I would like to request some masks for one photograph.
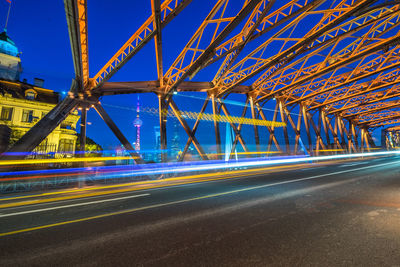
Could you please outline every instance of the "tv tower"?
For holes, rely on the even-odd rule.
[[[140,129],[143,123],[141,119],[140,118],[140,101],[139,96],[138,94],[137,103],[136,113],[136,118],[134,121],[134,125],[136,128],[136,136],[135,149],[136,151],[140,151]]]

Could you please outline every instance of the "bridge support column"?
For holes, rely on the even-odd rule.
[[[358,135],[356,131],[354,123],[352,121],[350,122],[351,132],[352,136],[354,140],[355,150],[355,152],[359,151]]]
[[[366,152],[363,150],[366,148],[367,152],[370,152],[370,149],[369,134],[368,130],[364,128],[362,128],[361,131],[361,148],[360,148],[362,153]],[[364,147],[365,144],[365,148]]]
[[[168,111],[168,106],[164,96],[158,95],[159,105],[159,116],[160,136],[160,144],[161,162],[166,162],[167,160],[167,150],[166,152],[167,146],[166,126]]]
[[[87,105],[83,104],[81,107],[81,114],[80,133],[79,137],[80,141],[80,148],[79,146],[80,152],[80,157],[85,157],[86,136],[87,120]]]
[[[260,143],[258,127],[256,124],[253,124],[254,129],[255,139],[256,149],[259,154],[260,151]],[[250,101],[251,109],[252,119],[255,120],[257,119],[256,112],[254,104],[254,99],[253,97],[249,97]]]
[[[291,153],[290,150],[289,138],[287,129],[287,117],[283,109],[283,105],[284,105],[283,101],[280,99],[278,99],[277,102],[278,106],[279,104],[279,109],[281,117],[281,121],[286,124],[286,126],[283,127],[284,137],[285,139],[286,153],[289,154]]]
[[[336,128],[337,129],[339,130],[340,138],[340,142],[342,146],[346,151],[347,153],[347,148],[345,139],[344,134],[343,126],[341,118],[339,116],[335,116],[335,131],[337,132]]]
[[[324,110],[322,109],[320,109],[320,117],[322,121],[323,128],[325,133],[326,141],[327,148],[330,149],[334,147],[331,147],[329,131],[327,124],[327,119],[328,119]]]
[[[310,134],[309,119],[307,115],[306,107],[303,105],[301,105],[300,108],[303,115],[303,120],[305,125],[307,136],[309,148],[309,153],[310,155],[314,155],[313,148],[312,139]]]
[[[84,158],[86,149],[85,150],[86,144],[86,138],[87,118],[87,106],[86,104],[82,104],[81,109],[81,116],[80,131],[79,140],[80,138],[79,157],[80,157]],[[85,175],[81,175],[79,179],[78,186],[80,188],[84,186],[85,182]],[[85,161],[81,161],[81,167],[85,167]]]
[[[223,158],[222,152],[221,141],[220,132],[219,121],[217,117],[219,116],[219,111],[216,100],[214,95],[211,95],[212,106],[213,112],[213,117],[214,127],[216,142],[216,150],[218,160]]]
[[[272,144],[274,140],[276,145],[278,143],[275,136],[275,130],[274,123],[276,122],[277,118],[278,111],[279,107],[278,103],[276,103],[274,112],[273,116],[272,123],[271,127],[268,127],[269,133],[270,133],[268,143],[267,153],[271,151]],[[267,120],[265,117],[264,120]],[[282,152],[281,150],[280,152]],[[278,149],[278,146],[277,147]],[[280,151],[280,148],[279,149]]]

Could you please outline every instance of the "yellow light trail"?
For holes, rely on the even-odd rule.
[[[241,170],[193,175],[179,177],[169,178],[161,180],[134,182],[130,183],[95,187],[62,191],[15,197],[0,199],[0,201],[7,201],[19,199],[24,199],[54,195],[59,195],[69,193],[74,193],[105,189],[120,188],[118,189],[76,195],[56,197],[47,199],[29,200],[10,203],[0,204],[0,208],[6,208],[29,205],[46,203],[51,202],[65,200],[97,196],[107,195],[111,194],[135,191],[180,185],[204,182],[235,178],[244,176],[262,174],[267,170],[271,171],[275,170],[277,171],[284,168],[290,169],[293,168],[297,168],[300,166],[306,166],[303,164],[295,164],[297,165],[285,166],[279,166],[248,170]],[[132,188],[132,186],[139,186],[143,185],[142,187]],[[167,182],[173,182],[171,183],[165,183]],[[150,186],[149,183],[153,183]],[[123,188],[128,187],[130,188]]]
[[[13,160],[6,160],[0,161],[0,166],[6,166],[4,165],[10,166],[15,165],[30,164],[61,163],[83,162],[107,161],[116,160],[128,160],[133,158],[129,156],[125,156],[127,157],[101,157],[79,158],[72,158],[50,159],[35,159]]]
[[[243,155],[251,155],[255,154],[259,155],[266,154],[271,154],[282,153],[279,151],[267,151],[265,152],[235,152],[232,154]],[[225,155],[225,153],[210,153],[205,155],[208,155],[206,156],[219,155]]]
[[[317,152],[333,152],[346,151],[343,149],[327,149],[323,150],[319,149],[321,150],[317,150]]]
[[[245,189],[232,190],[232,191],[213,194],[181,200],[147,206],[125,210],[103,214],[98,215],[89,217],[82,218],[45,225],[22,229],[6,232],[0,233],[0,237],[6,236],[48,228],[80,222],[82,222],[112,216],[129,213],[159,207],[188,202],[191,201],[205,199],[234,193],[249,190],[249,188],[243,188]],[[222,177],[197,181],[192,181],[180,183],[164,185],[157,186],[152,188],[157,188],[165,186],[170,186],[203,182],[219,180],[228,179],[246,176],[249,174],[241,172],[249,172],[249,170],[242,170],[240,171],[229,172],[229,174],[234,173],[242,173],[238,175],[234,175],[227,177]],[[290,166],[280,166],[278,167],[270,167],[261,169],[253,170],[254,175],[261,173],[267,169],[278,169]],[[138,188],[136,189],[129,189],[132,191],[145,190],[150,188]],[[201,175],[193,175],[187,177],[203,176]],[[182,177],[178,178],[171,178],[174,180],[183,178]],[[208,174],[204,176],[216,175],[214,174]],[[296,165],[293,165],[292,168],[296,167]]]
[[[309,180],[340,173],[352,172],[356,170],[363,169],[372,168],[376,166],[368,166],[365,167],[325,174],[302,178],[286,181],[262,185],[239,189],[196,197],[180,200],[163,203],[155,204],[142,207],[135,208],[113,212],[87,217],[66,221],[59,222],[51,224],[44,225],[27,228],[6,232],[0,233],[0,237],[6,236],[48,228],[80,222],[88,221],[101,218],[109,217],[117,215],[126,214],[149,209],[161,207],[183,203],[204,199],[216,197],[241,192],[247,191],[260,188],[289,183],[298,181]],[[208,181],[226,179],[243,176],[248,174],[243,174],[235,176],[221,178],[211,179],[205,180]],[[392,162],[390,163],[378,164],[381,166],[396,164]],[[274,168],[281,168],[286,166],[281,166],[279,167],[271,167]],[[255,171],[259,171],[262,169],[252,170]],[[295,165],[290,166],[295,168]],[[269,169],[268,167],[263,169]]]

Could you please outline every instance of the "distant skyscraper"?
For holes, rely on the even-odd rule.
[[[155,150],[158,151],[160,150],[161,141],[160,138],[160,127],[158,126],[154,126],[155,140]],[[155,152],[154,155],[153,160],[156,162],[160,162],[161,160],[161,153],[159,152]]]
[[[136,128],[136,136],[135,149],[136,151],[140,151],[140,129],[143,123],[141,119],[140,118],[140,101],[139,96],[138,94],[137,102],[137,106],[136,110],[137,114],[136,113],[136,118],[134,121],[134,125]]]
[[[179,128],[178,121],[176,120],[174,120],[174,124],[173,125],[174,127],[172,140],[171,145],[171,156],[175,159],[177,159],[178,154],[179,156],[180,149],[180,145]]]

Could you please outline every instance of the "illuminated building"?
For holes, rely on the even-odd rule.
[[[171,155],[173,159],[177,159],[180,151],[180,145],[179,128],[178,121],[176,120],[174,120],[173,136],[171,142]]]
[[[11,131],[10,136],[1,136],[2,147],[6,147],[14,143],[28,131],[36,122],[47,114],[50,110],[54,108],[59,101],[59,94],[51,90],[43,88],[44,80],[35,78],[34,85],[19,81],[20,76],[22,69],[17,47],[4,31],[0,35],[0,125],[4,125],[3,129],[8,127]],[[64,122],[62,122],[34,151],[43,153],[54,152],[58,157],[74,154],[77,137],[76,125],[80,117],[75,110]],[[2,131],[3,135],[7,131]]]
[[[141,119],[140,118],[140,103],[139,94],[137,100],[136,118],[134,121],[134,125],[136,128],[136,134],[135,149],[138,153],[140,150],[140,129],[143,123]]]
[[[157,152],[160,148],[161,141],[160,132],[160,127],[158,126],[154,126],[155,142],[155,149]],[[156,162],[160,162],[161,160],[161,153],[159,152],[157,153],[155,153],[153,159]]]

